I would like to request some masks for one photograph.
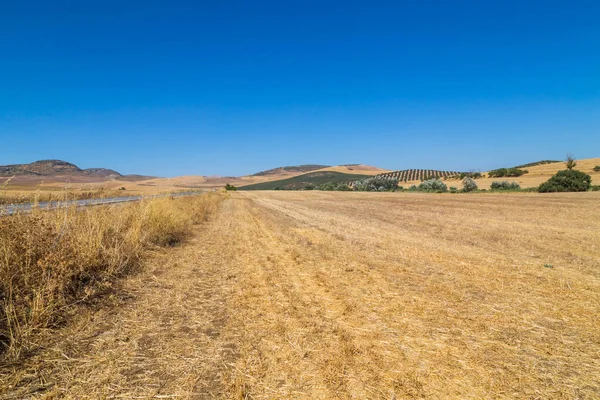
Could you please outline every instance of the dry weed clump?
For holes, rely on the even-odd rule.
[[[83,303],[110,288],[117,278],[135,269],[146,251],[153,248],[172,245],[184,239],[193,224],[207,219],[217,208],[222,196],[215,194],[207,194],[199,196],[175,199],[166,198],[123,205],[98,207],[81,209],[73,208],[50,211],[36,210],[32,213],[0,218],[0,352],[4,358],[15,360],[38,346],[45,333],[64,322],[66,316],[75,304]]]

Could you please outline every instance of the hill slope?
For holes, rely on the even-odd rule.
[[[332,171],[316,171],[290,178],[254,184],[243,186],[238,189],[243,190],[296,190],[303,189],[308,185],[318,185],[326,183],[338,183],[349,182],[365,178],[365,174],[348,174]]]
[[[347,165],[342,165],[324,168],[319,171],[329,171],[345,173],[353,174],[366,175],[376,175],[392,171],[385,169],[373,166],[361,164],[345,164]]]
[[[325,165],[311,164],[305,164],[307,165],[292,166],[288,166],[280,167],[264,171],[259,172],[251,175],[252,176],[257,176],[274,175],[286,172],[295,173],[304,173],[329,167],[329,166]]]
[[[377,175],[388,178],[395,178],[402,182],[407,182],[418,181],[426,179],[436,178],[443,179],[449,178],[460,174],[460,172],[454,171],[428,170],[422,169],[410,169],[404,170],[390,172]]]
[[[553,175],[559,171],[566,169],[565,163],[561,160],[560,162],[540,163],[530,163],[535,165],[524,168],[529,172],[519,177],[499,178],[488,178],[478,179],[477,182],[480,188],[489,188],[492,182],[497,181],[513,181],[519,183],[520,187],[527,188],[536,187],[545,182]],[[584,172],[592,177],[592,185],[600,185],[600,173],[593,170],[595,166],[600,166],[600,158],[578,159],[575,169]],[[487,172],[484,174],[487,176]]]

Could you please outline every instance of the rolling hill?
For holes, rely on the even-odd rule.
[[[373,166],[361,164],[346,164],[344,165],[334,166],[321,169],[320,171],[329,171],[345,173],[351,174],[368,175],[376,175],[392,171],[385,169]]]
[[[389,171],[377,167],[361,164],[351,164],[327,167],[314,170],[311,169],[317,167],[322,167],[322,165],[310,164],[305,165],[280,167],[244,176],[234,177],[210,176],[185,176],[169,178],[159,178],[136,183],[142,189],[168,190],[173,189],[208,189],[221,188],[228,183],[235,186],[245,188],[249,186],[290,179],[310,173],[332,172],[350,175],[356,175],[358,178],[348,178],[348,181],[359,179]],[[272,185],[266,185],[269,187],[276,187]],[[310,170],[303,173],[302,170]],[[336,176],[336,174],[332,174],[328,176]]]
[[[252,176],[258,176],[275,175],[286,172],[291,173],[304,173],[329,167],[329,166],[325,165],[311,164],[306,164],[306,165],[278,167],[273,169],[268,170],[259,172],[251,175]]]
[[[239,190],[298,190],[303,189],[308,185],[318,185],[326,183],[340,183],[349,182],[365,178],[365,174],[348,174],[332,171],[315,171],[290,178],[272,181],[253,184],[240,187]]]
[[[83,182],[95,182],[109,180],[136,181],[146,180],[154,178],[150,176],[136,175],[123,175],[114,170],[105,168],[96,168],[82,169],[74,164],[60,160],[41,160],[26,164],[17,164],[0,166],[0,177],[11,178],[20,183],[38,183],[42,181],[49,181],[62,182],[66,181]]]
[[[547,164],[561,163],[563,161],[555,160],[540,160],[542,161],[533,162],[516,166],[513,168],[525,168],[537,166]]]
[[[500,178],[488,178],[486,171],[484,174],[486,178],[477,179],[477,183],[480,188],[489,188],[492,182],[497,181],[513,181],[518,183],[521,187],[526,188],[535,187],[548,180],[553,175],[559,171],[566,169],[564,161],[556,161],[552,162],[544,161],[532,163],[524,164],[518,167],[527,169],[528,173],[518,177]],[[600,185],[600,172],[594,172],[594,166],[600,166],[600,158],[578,159],[575,169],[584,172],[592,177],[592,185]]]
[[[525,168],[529,172],[519,177],[488,178],[489,171],[482,172],[484,177],[476,180],[479,188],[488,189],[493,181],[504,181],[517,182],[523,188],[537,187],[559,171],[566,168],[564,161],[544,160],[518,165],[516,168]],[[405,186],[414,184],[418,185],[425,177],[436,177],[447,181],[448,186],[460,186],[462,182],[458,179],[460,172],[454,171],[420,170],[409,170],[395,171],[377,175],[379,176],[399,178],[401,185]],[[600,184],[600,172],[595,172],[593,168],[600,165],[600,158],[578,159],[576,169],[589,174],[592,178],[592,183],[596,185]]]
[[[362,164],[349,164],[326,167],[318,164],[279,167],[245,176],[233,177],[211,176],[184,176],[169,178],[159,178],[140,175],[123,175],[114,170],[105,168],[94,168],[82,169],[74,164],[60,160],[41,160],[28,164],[0,165],[0,184],[11,178],[10,185],[23,188],[32,187],[62,187],[65,183],[95,187],[115,189],[126,186],[127,190],[148,193],[192,189],[214,189],[224,187],[227,182],[244,190],[269,190],[277,187],[287,189],[301,189],[308,184],[317,185],[328,182],[348,182],[371,176],[391,176],[399,179],[401,185],[406,187],[413,184],[419,184],[423,178],[433,176],[447,180],[448,186],[461,186],[456,171],[446,171],[419,169],[412,169],[393,171]],[[476,180],[480,188],[489,188],[492,182],[500,180],[515,181],[525,188],[537,186],[547,180],[554,174],[565,167],[563,162],[548,160],[542,160],[518,166],[526,169],[530,172],[517,178],[482,178]],[[600,166],[600,158],[578,160],[576,168],[591,175],[593,184],[600,185],[600,172],[593,171],[594,166]]]

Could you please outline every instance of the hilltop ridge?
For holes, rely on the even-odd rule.
[[[279,167],[263,171],[261,171],[251,175],[252,176],[258,176],[273,175],[286,172],[295,173],[299,172],[300,173],[304,173],[329,167],[328,165],[308,164],[296,166],[287,166]]]

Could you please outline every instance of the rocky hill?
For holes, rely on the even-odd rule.
[[[0,175],[5,176],[31,175],[48,176],[70,174],[79,174],[83,172],[81,169],[74,164],[59,160],[39,160],[41,161],[36,161],[29,164],[19,164],[0,166]]]
[[[18,177],[22,176],[39,177],[79,177],[83,178],[87,177],[99,179],[113,179],[129,181],[134,181],[145,180],[155,178],[150,176],[136,175],[123,175],[118,172],[111,169],[101,168],[96,168],[82,169],[74,164],[60,160],[41,160],[26,164],[17,164],[0,166],[0,177]]]

